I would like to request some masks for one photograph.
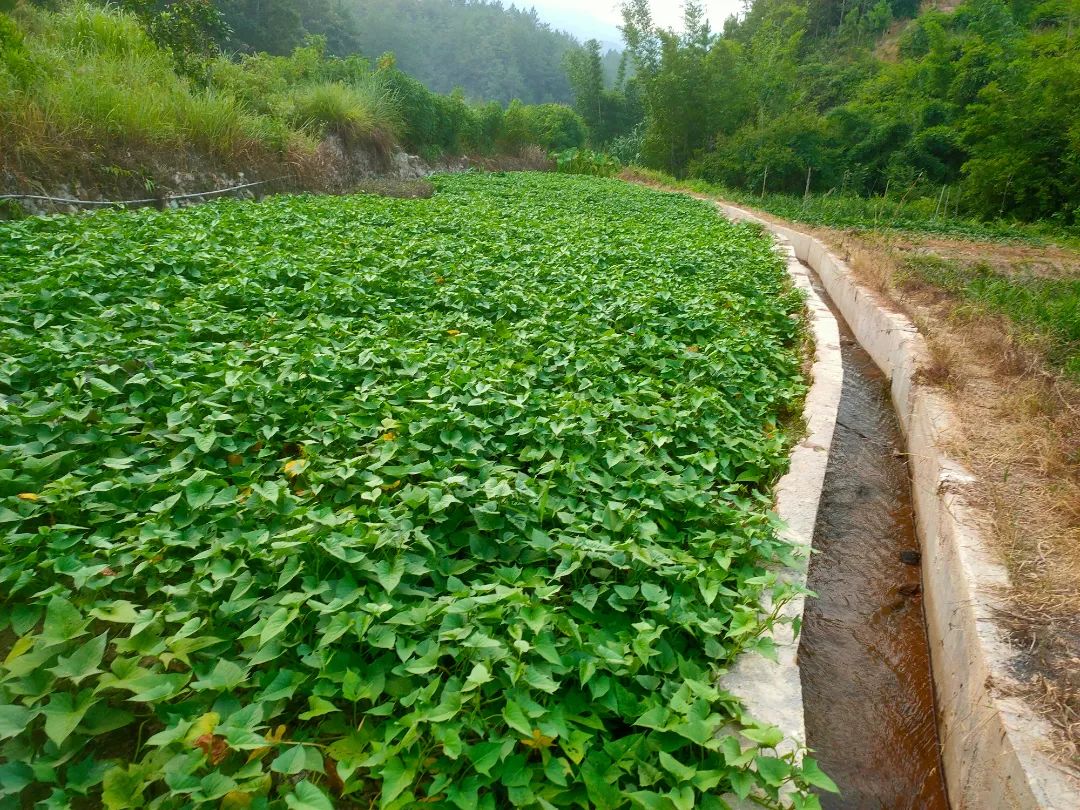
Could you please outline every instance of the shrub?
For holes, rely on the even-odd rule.
[[[504,120],[503,144],[511,148],[518,148],[530,144],[536,144],[551,151],[560,152],[570,149],[584,146],[588,138],[588,130],[582,118],[568,106],[557,104],[547,104],[527,106],[516,100],[508,106]]]
[[[644,145],[644,125],[638,125],[629,134],[613,139],[608,146],[607,152],[626,166],[640,163]]]
[[[596,152],[586,149],[574,148],[555,155],[556,166],[559,173],[612,177],[619,173],[622,168],[618,160],[606,154]]]

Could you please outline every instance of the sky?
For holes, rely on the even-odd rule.
[[[620,45],[622,39],[616,27],[621,23],[620,1],[616,0],[517,0],[516,5],[527,8],[533,5],[542,19],[557,28],[569,31],[580,39],[595,38],[610,46]],[[683,10],[683,0],[652,0],[654,20],[663,27],[680,28]],[[702,0],[714,31],[721,29],[726,18],[742,8],[742,0]]]

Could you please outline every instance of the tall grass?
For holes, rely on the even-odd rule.
[[[282,106],[288,120],[300,127],[316,134],[335,134],[349,142],[364,140],[386,144],[401,133],[402,119],[400,108],[395,95],[383,86],[376,76],[371,75],[348,84],[341,82],[324,82],[305,85],[292,89],[283,99]]]
[[[52,12],[19,6],[14,17],[24,35],[18,45],[21,57],[30,63],[29,77],[19,81],[6,66],[7,59],[0,63],[0,88],[0,118],[14,135],[13,154],[4,157],[25,167],[49,163],[62,155],[89,149],[100,158],[125,149],[147,146],[162,149],[193,149],[225,159],[255,149],[276,149],[280,144],[259,140],[261,129],[253,120],[254,116],[231,94],[196,87],[175,72],[172,59],[152,42],[133,17],[113,10],[79,3]]]
[[[1051,362],[1076,381],[1080,381],[1080,278],[1045,278],[1029,275],[999,273],[985,265],[966,266],[935,256],[914,256],[908,259],[908,267],[924,279],[1009,318],[1027,338],[1039,345]]]
[[[314,40],[287,56],[251,55],[234,60],[221,56],[199,66],[199,85],[177,71],[173,55],[155,44],[135,17],[110,6],[91,5],[87,0],[55,0],[62,5],[51,11],[21,2],[10,15],[0,14],[0,169],[24,185],[50,178],[120,173],[159,174],[208,157],[216,168],[235,170],[288,164],[318,187],[347,169],[332,151],[317,148],[326,135],[338,136],[351,148],[365,145],[386,157],[398,143],[430,156],[517,150],[537,143],[551,150],[581,145],[587,136],[582,121],[571,109],[554,104],[529,107],[516,103],[506,112],[497,104],[478,106],[458,96],[439,96],[389,65],[374,69],[362,57],[327,58],[322,41]]]
[[[290,151],[314,154],[318,139],[331,132],[355,144],[366,142],[388,151],[401,131],[401,115],[393,96],[373,75],[354,77],[352,81],[320,81],[311,75],[321,56],[299,52],[296,59],[249,60],[262,73],[218,59],[208,87],[199,87],[177,73],[172,58],[149,38],[135,17],[114,9],[75,2],[54,12],[21,5],[8,17],[0,15],[0,121],[6,140],[0,163],[35,175],[59,163],[77,163],[88,155],[97,161],[121,161],[130,151],[191,152],[233,163]]]

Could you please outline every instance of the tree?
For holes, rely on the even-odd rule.
[[[604,88],[603,65],[600,42],[592,38],[581,48],[576,48],[566,53],[565,62],[567,74],[575,99],[574,108],[583,118],[591,131],[599,131],[603,126],[603,96]]]
[[[212,0],[122,0],[120,6],[138,17],[152,40],[160,47],[171,52],[179,72],[198,79],[205,79],[203,68],[205,61],[218,53],[218,43],[229,35],[230,29],[223,14]]]

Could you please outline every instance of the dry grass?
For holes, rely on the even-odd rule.
[[[390,178],[376,178],[362,181],[355,186],[353,192],[385,197],[404,199],[428,199],[435,195],[435,186],[427,180],[402,180]]]

